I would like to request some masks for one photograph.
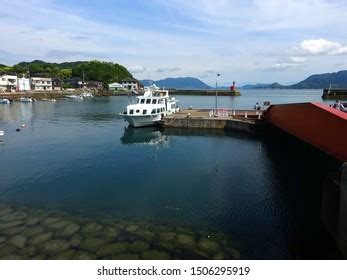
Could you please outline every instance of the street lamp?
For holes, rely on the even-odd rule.
[[[220,75],[218,72],[216,75],[216,79],[215,94],[215,116],[217,116],[217,90],[218,78]]]

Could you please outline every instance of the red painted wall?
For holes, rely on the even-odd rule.
[[[342,112],[321,103],[300,103],[296,104],[271,105],[267,111],[266,116],[268,122],[322,150],[343,161],[347,161],[347,113]]]

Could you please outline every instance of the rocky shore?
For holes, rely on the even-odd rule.
[[[61,212],[36,209],[18,208],[2,205],[0,209],[0,259],[12,260],[17,259],[29,260],[33,259],[90,260],[99,259],[136,260],[140,259],[147,260],[192,259],[240,259],[240,253],[232,247],[229,240],[225,234],[214,232],[198,232],[177,226],[165,226],[143,221],[135,221],[115,219],[110,217],[93,218]]]

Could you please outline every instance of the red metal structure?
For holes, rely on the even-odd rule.
[[[318,103],[302,103],[294,104],[272,105],[267,109],[266,116],[267,122],[268,122],[291,134],[316,147],[343,161],[347,161],[347,113],[338,110],[323,104],[316,102]]]

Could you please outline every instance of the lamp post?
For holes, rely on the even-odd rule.
[[[218,96],[217,92],[218,78],[220,75],[218,72],[216,75],[216,79],[215,94],[215,114],[213,115],[217,116],[217,94]]]

